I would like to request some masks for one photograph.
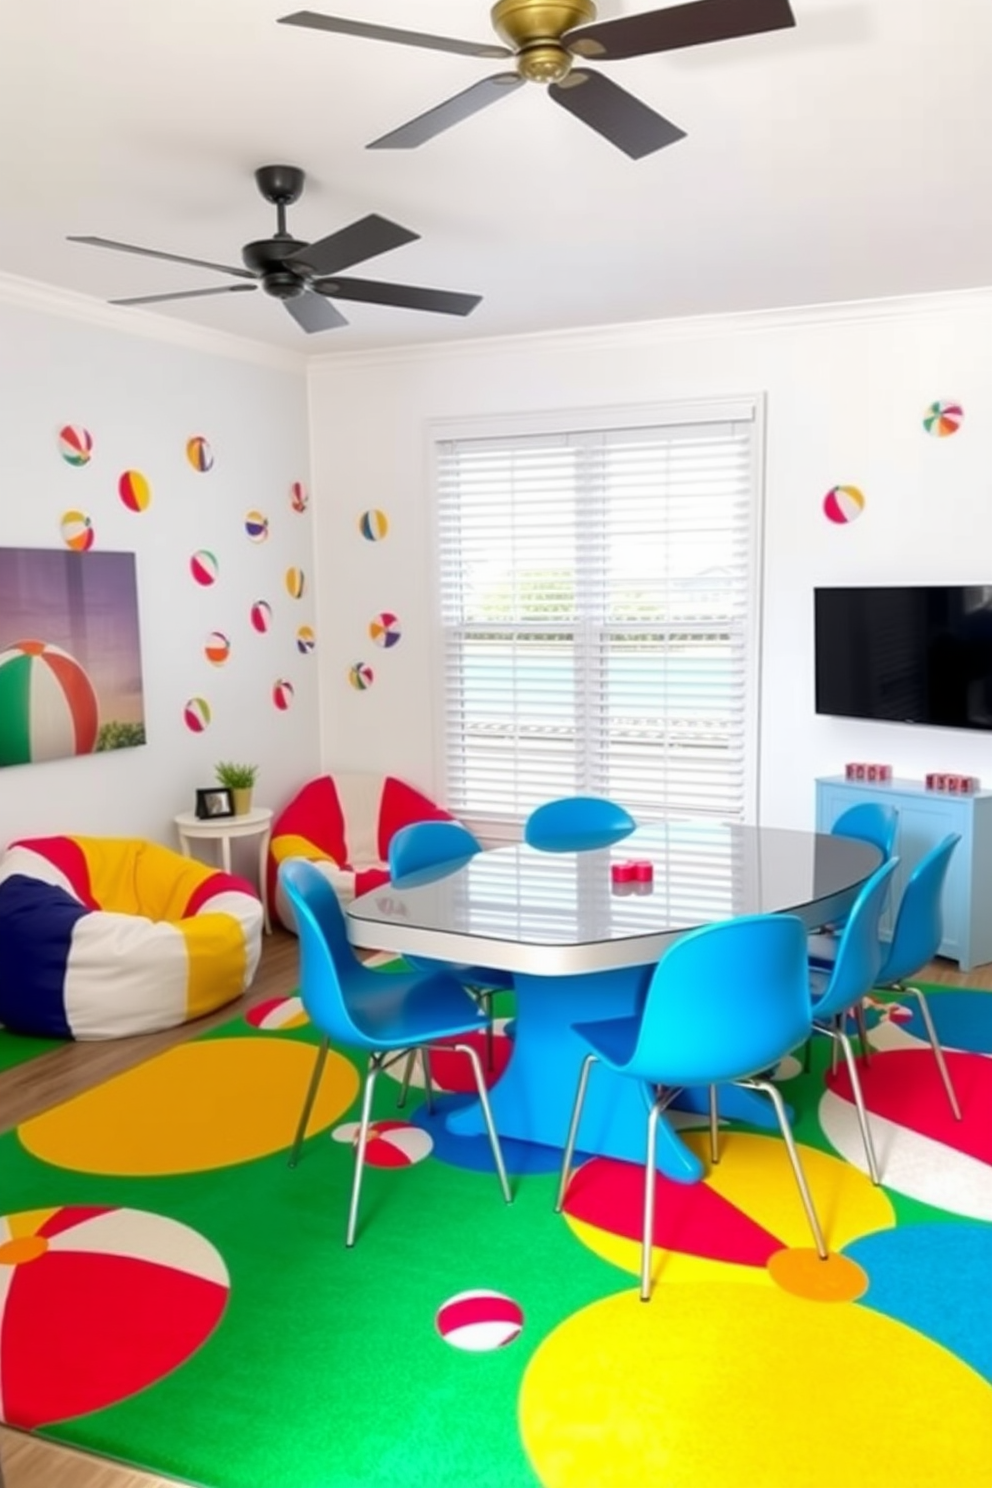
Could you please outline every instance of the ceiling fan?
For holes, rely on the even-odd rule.
[[[348,322],[331,300],[339,299],[464,316],[470,314],[482,296],[340,276],[338,271],[419,238],[418,234],[373,213],[309,245],[287,233],[285,209],[302,195],[305,171],[294,166],[270,165],[255,170],[255,181],[262,196],[277,207],[277,228],[273,237],[246,244],[241,251],[243,269],[93,236],[71,236],[67,240],[217,271],[251,282],[173,293],[147,295],[111,300],[114,304],[137,305],[253,290],[260,285],[267,294],[283,301],[288,312],[305,332],[313,333],[345,326]]]
[[[593,0],[497,0],[491,11],[491,23],[501,42],[475,43],[302,11],[280,18],[280,23],[482,58],[512,59],[515,71],[501,72],[486,78],[371,143],[367,148],[404,149],[416,147],[530,81],[546,84],[552,100],[636,160],[684,137],[685,132],[597,71],[575,66],[576,60],[615,61],[795,26],[789,0],[693,0],[651,12],[595,23],[597,11]]]

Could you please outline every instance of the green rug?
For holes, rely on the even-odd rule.
[[[240,1018],[0,1138],[5,1220],[0,1231],[0,1378],[6,1418],[60,1441],[209,1488],[635,1488],[920,1488],[950,1479],[959,1488],[986,1488],[992,1474],[992,1328],[987,1286],[992,1224],[889,1186],[877,1191],[824,1134],[825,1049],[816,1044],[811,1072],[781,1071],[816,1198],[845,1287],[861,1274],[866,1289],[829,1301],[808,1288],[818,1269],[779,1139],[754,1132],[725,1135],[721,1164],[702,1186],[659,1189],[658,1278],[650,1306],[636,1301],[639,1170],[598,1160],[581,1169],[568,1219],[553,1213],[556,1172],[514,1143],[514,1203],[507,1207],[475,1144],[446,1143],[411,1094],[408,1110],[396,1110],[397,1083],[381,1079],[376,1103],[378,1161],[366,1174],[357,1246],[343,1248],[353,1153],[342,1124],[356,1119],[357,1062],[332,1055],[301,1164],[290,1171],[286,1158],[313,1053],[313,1032],[274,1001],[253,1025]],[[967,1091],[966,1123],[988,1082],[987,997],[953,993],[934,998],[958,1036],[954,1073]],[[871,1408],[870,1451],[817,1436],[814,1420],[850,1419]],[[872,1062],[929,1056],[893,1023],[893,1045]],[[925,1165],[948,1153],[929,1134],[912,1134]],[[843,1113],[842,1081],[827,1101]]]
[[[0,1026],[0,1073],[18,1066],[53,1050],[65,1046],[66,1041],[62,1039],[34,1037],[12,1033]]]

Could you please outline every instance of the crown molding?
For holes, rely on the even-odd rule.
[[[141,310],[109,304],[81,294],[0,272],[0,302],[85,323],[95,327],[279,370],[305,373],[308,357],[304,354]]]
[[[531,333],[350,351],[315,353],[307,357],[308,372],[349,366],[364,366],[446,360],[519,351],[584,349],[588,350],[619,349],[663,343],[795,329],[829,329],[842,325],[867,325],[927,318],[952,313],[992,312],[992,287],[985,286],[952,291],[739,312],[717,313]]]

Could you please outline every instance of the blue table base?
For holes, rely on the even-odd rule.
[[[640,1011],[654,967],[646,966],[563,977],[514,975],[517,996],[516,1027],[510,1063],[489,1094],[496,1127],[501,1136],[563,1149],[579,1076],[588,1047],[573,1031],[572,1024],[626,1016]],[[581,1150],[641,1164],[645,1161],[647,1115],[653,1093],[650,1087],[618,1075],[599,1062],[591,1070],[577,1146]],[[658,1126],[657,1167],[668,1178],[685,1183],[697,1182],[705,1172],[700,1161],[663,1117]],[[768,1129],[776,1124],[770,1102],[758,1092],[725,1085],[718,1087],[719,1113]],[[485,1130],[477,1100],[447,1114],[445,1124],[454,1135],[473,1136]],[[673,1108],[704,1112],[709,1109],[706,1086],[684,1090]]]

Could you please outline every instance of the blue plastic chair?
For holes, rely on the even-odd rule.
[[[293,910],[299,938],[301,1000],[311,1021],[322,1037],[289,1164],[295,1167],[332,1038],[343,1045],[368,1051],[369,1061],[364,1084],[360,1125],[345,1245],[354,1245],[362,1178],[375,1083],[379,1071],[415,1047],[422,1049],[430,1098],[429,1049],[441,1043],[465,1053],[470,1060],[502,1191],[507,1204],[511,1199],[502,1152],[494,1125],[479,1057],[471,1044],[450,1042],[484,1026],[481,1012],[460,983],[449,974],[377,973],[361,964],[347,939],[344,919],[334,888],[313,864],[302,859],[287,859],[279,867],[279,879]]]
[[[819,1256],[826,1260],[826,1247],[780,1093],[766,1076],[779,1060],[807,1038],[812,1027],[805,926],[796,915],[754,915],[716,923],[685,934],[662,956],[651,978],[641,1014],[573,1026],[591,1050],[582,1063],[563,1160],[555,1210],[562,1210],[591,1066],[599,1061],[647,1086],[647,1143],[643,1216],[641,1300],[649,1301],[656,1170],[656,1133],[659,1116],[685,1086],[710,1086],[710,1137],[712,1162],[719,1161],[716,1085],[728,1082],[764,1091],[772,1100]]]
[[[961,1120],[961,1111],[925,995],[920,987],[909,984],[907,979],[916,975],[938,952],[943,936],[942,893],[951,856],[962,837],[952,832],[918,862],[911,872],[898,907],[892,938],[876,981],[879,987],[915,996],[937,1062],[938,1070],[955,1119]]]
[[[407,825],[395,833],[388,846],[388,863],[391,880],[401,886],[423,883],[455,871],[483,849],[481,844],[470,830],[457,821],[429,821]],[[418,969],[435,971],[446,970],[456,976],[479,1001],[487,1017],[486,1047],[488,1068],[493,1069],[492,998],[494,991],[513,989],[513,974],[497,969],[461,964],[453,965],[430,958],[407,955],[406,959]],[[405,1084],[400,1103],[405,1097]]]
[[[898,810],[894,807],[873,802],[862,802],[848,808],[834,821],[829,834],[851,838],[872,844],[881,851],[883,863],[888,861],[893,855],[898,827]],[[811,938],[810,953],[813,959],[825,958],[832,961],[835,951],[821,941],[821,936],[834,937],[842,930],[845,921],[841,920],[824,927],[818,936]]]
[[[879,936],[879,922],[890,886],[890,880],[900,860],[893,857],[881,865],[862,887],[848,916],[836,946],[836,956],[830,966],[811,961],[810,978],[813,1001],[813,1031],[825,1034],[841,1045],[849,1074],[871,1181],[877,1185],[880,1179],[857,1067],[851,1043],[845,1029],[846,1016],[852,1012],[858,1020],[863,1054],[868,1058],[869,1054],[863,1011],[863,1000],[877,984],[884,953]]]
[[[552,852],[572,852],[607,846],[627,836],[637,826],[634,818],[621,806],[605,798],[579,795],[546,802],[532,811],[525,822],[523,835],[525,843],[540,850]]]

